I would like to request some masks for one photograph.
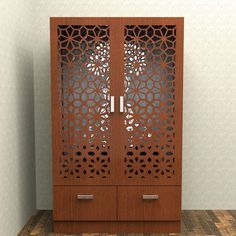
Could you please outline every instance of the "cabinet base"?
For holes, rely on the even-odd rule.
[[[127,222],[113,222],[93,221],[79,222],[75,221],[71,222],[63,221],[54,221],[54,232],[57,233],[180,233],[181,229],[181,221],[155,221],[147,222],[143,221]]]

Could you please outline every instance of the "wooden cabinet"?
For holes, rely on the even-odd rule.
[[[183,56],[183,18],[121,18],[117,17],[101,18],[53,18],[51,20],[51,57],[52,97],[53,179],[54,231],[59,233],[94,232],[180,232],[181,202],[182,116]]]

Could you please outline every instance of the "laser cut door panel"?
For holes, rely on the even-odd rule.
[[[52,64],[55,68],[52,81],[53,121],[53,140],[54,146],[53,150],[54,180],[55,184],[70,184],[74,185],[81,184],[113,184],[114,176],[114,162],[110,156],[114,156],[111,149],[112,145],[111,136],[112,116],[110,108],[111,92],[111,78],[110,74],[111,60],[110,56],[111,52],[110,25],[109,20],[105,19],[98,22],[77,19],[75,23],[71,22],[63,22],[57,24],[54,29],[52,50],[57,53],[57,57],[52,57]],[[113,176],[111,176],[111,169],[113,169]]]
[[[133,23],[124,20],[124,56],[123,60],[124,66],[123,76],[124,80],[124,102],[123,127],[124,132],[123,139],[123,151],[122,156],[123,162],[119,168],[125,171],[120,177],[121,184],[163,184],[168,185],[181,184],[181,137],[182,87],[182,60],[180,56],[182,43],[182,29],[178,24],[163,22],[153,24],[151,20],[144,19],[138,23],[133,20]]]

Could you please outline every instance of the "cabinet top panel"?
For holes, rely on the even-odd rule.
[[[121,24],[164,24],[174,24],[183,24],[184,20],[184,17],[50,17],[51,24],[76,24],[80,23],[87,24],[106,24],[118,22]]]

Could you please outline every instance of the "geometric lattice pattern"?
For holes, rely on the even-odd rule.
[[[57,30],[58,32],[58,69],[59,91],[61,121],[60,125],[61,131],[61,156],[59,157],[60,165],[60,175],[64,178],[92,178],[96,177],[107,178],[110,173],[110,131],[110,120],[108,115],[110,112],[110,78],[109,73],[110,57],[109,26],[88,25],[84,26],[80,25],[60,25]]]
[[[162,147],[158,145],[152,146],[147,146],[140,145],[142,146],[132,146],[126,147],[126,154],[125,161],[126,165],[125,174],[130,178],[136,177],[141,178],[145,178],[149,177],[154,178],[161,178],[159,177],[171,178],[175,173],[174,167],[175,159],[173,155],[173,151],[168,150],[167,152],[161,148]]]
[[[62,166],[61,167],[60,174],[65,178],[71,178],[72,176],[76,178],[80,178],[84,177],[91,178],[97,177],[106,178],[110,173],[109,167],[110,157],[108,157],[108,152],[106,148],[102,148],[98,146],[96,147],[91,147],[91,145],[87,151],[87,146],[84,145],[83,147],[74,148],[70,148],[64,149],[62,153],[61,162]]]
[[[125,146],[126,154],[124,159],[125,167],[125,173],[128,178],[172,178],[175,174],[174,170],[175,160],[175,109],[176,104],[175,97],[175,84],[176,42],[176,26],[172,25],[157,25],[153,26],[147,25],[127,25],[125,28],[125,37],[124,48],[125,56],[124,60],[125,66],[125,121],[127,145]]]

